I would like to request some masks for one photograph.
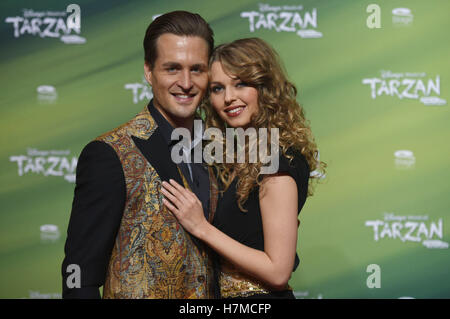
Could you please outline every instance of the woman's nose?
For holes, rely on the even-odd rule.
[[[225,102],[226,104],[230,104],[234,101],[236,100],[235,90],[232,88],[230,88],[225,90]]]

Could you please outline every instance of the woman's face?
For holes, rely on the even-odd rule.
[[[231,127],[248,127],[251,121],[251,117],[258,112],[258,92],[256,88],[249,86],[236,77],[232,77],[225,73],[220,62],[213,62],[211,69],[211,76],[209,85],[210,91],[210,101],[215,110],[222,119]]]

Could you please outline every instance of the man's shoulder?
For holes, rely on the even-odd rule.
[[[148,110],[146,106],[142,111],[128,121],[120,125],[113,129],[102,134],[94,139],[94,141],[101,141],[110,144],[123,139],[124,138],[128,139],[134,136],[147,139],[153,132],[156,127],[155,123]]]
[[[109,144],[111,142],[117,139],[118,138],[122,138],[129,135],[128,132],[128,128],[130,127],[132,120],[129,121],[118,126],[113,129],[106,132],[96,137],[93,141],[99,141],[104,142]]]

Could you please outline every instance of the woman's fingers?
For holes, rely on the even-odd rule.
[[[172,203],[178,208],[180,207],[180,203],[179,199],[163,187],[162,189],[161,187],[161,191],[166,199],[167,199]]]
[[[170,184],[174,187],[187,199],[192,199],[193,201],[200,202],[197,196],[193,192],[177,183],[175,180],[171,179],[170,180]]]
[[[179,188],[175,188],[174,186],[169,183],[164,181],[163,183],[162,181],[162,185],[164,189],[179,200],[182,201],[186,200],[185,196],[183,194],[182,190],[179,190]]]
[[[171,186],[172,186],[181,194],[186,198],[189,198],[193,193],[191,192],[187,189],[176,182],[175,180],[171,179],[169,181]]]
[[[164,195],[163,202],[167,209],[172,212],[184,228],[195,236],[198,236],[198,233],[206,220],[204,214],[201,202],[194,193],[185,188],[174,181],[170,179],[170,183],[164,182],[163,181],[161,191]]]
[[[183,201],[183,203],[188,202],[192,204],[195,203],[201,203],[197,196],[191,191],[182,186],[172,179],[169,179],[170,183],[169,185],[173,187],[175,193],[176,190],[180,196],[177,196],[179,200]]]
[[[171,211],[176,217],[178,213],[178,209],[172,204],[167,199],[163,198],[163,202],[170,211]]]
[[[171,202],[171,204],[177,208],[178,217],[185,211],[189,211],[192,209],[196,202],[199,202],[198,198],[192,193],[171,179],[170,182],[172,183],[162,182],[162,186],[161,190],[166,199]]]
[[[175,181],[170,178],[170,183],[162,182],[162,186],[163,186],[161,190],[163,194],[178,210],[178,216],[184,215],[184,211],[188,212],[198,206],[203,209],[202,203],[194,193],[187,189],[182,186]]]

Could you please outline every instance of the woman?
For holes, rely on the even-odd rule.
[[[288,281],[299,262],[296,253],[298,221],[298,215],[311,191],[311,186],[308,193],[308,182],[311,171],[324,168],[325,164],[317,160],[318,152],[302,109],[296,101],[296,87],[288,81],[274,50],[261,39],[252,38],[239,40],[216,47],[210,62],[209,104],[204,105],[207,127],[220,128],[224,134],[227,128],[263,128],[268,129],[279,128],[279,168],[274,174],[261,174],[262,160],[251,162],[247,159],[244,163],[235,160],[231,163],[214,163],[222,191],[212,225],[205,219],[200,201],[193,193],[171,180],[163,183],[164,203],[174,214],[185,229],[214,249],[220,256],[219,282],[221,294],[224,298],[242,297],[294,298],[292,290],[288,285]],[[252,146],[246,141],[245,147],[248,152]]]

